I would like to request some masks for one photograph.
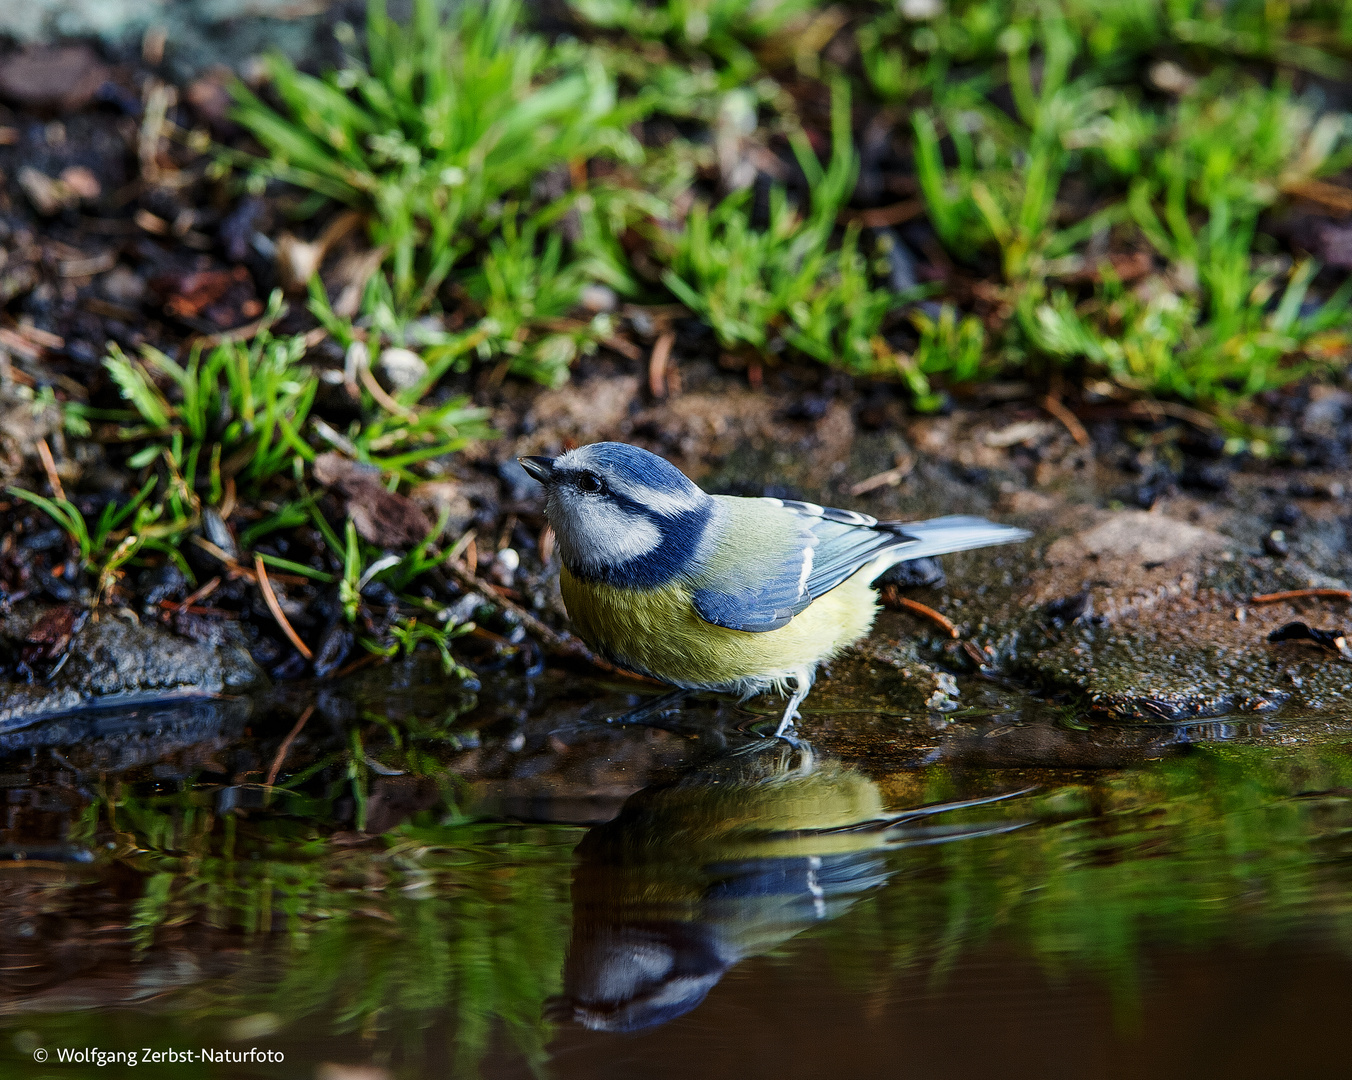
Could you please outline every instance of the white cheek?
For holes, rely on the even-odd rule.
[[[557,536],[561,554],[567,564],[573,567],[608,567],[640,557],[654,550],[660,545],[661,536],[657,528],[646,518],[628,513],[608,501],[565,493],[559,493],[555,496],[562,505],[549,515]]]

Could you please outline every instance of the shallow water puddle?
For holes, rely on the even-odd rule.
[[[1002,688],[967,689],[968,709],[915,722],[859,713],[825,697],[797,746],[749,735],[757,716],[705,699],[649,728],[603,722],[634,701],[623,686],[545,675],[530,684],[503,681],[477,702],[432,688],[410,667],[391,684],[383,710],[372,697],[149,705],[63,719],[8,737],[0,772],[7,807],[0,847],[0,1074],[28,1077],[109,1076],[127,1070],[126,1055],[172,1076],[354,1080],[456,1076],[978,1076],[1334,1076],[1342,1071],[1341,1033],[1352,1019],[1352,736],[1331,720],[1088,729]],[[141,1061],[146,1050],[194,1057]]]

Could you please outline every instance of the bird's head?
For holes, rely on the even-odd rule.
[[[658,584],[680,572],[693,555],[712,512],[713,500],[668,461],[642,449],[614,442],[601,442],[577,448],[555,458],[522,456],[519,463],[546,488],[545,514],[556,532],[561,557],[570,571],[581,576],[623,584]]]

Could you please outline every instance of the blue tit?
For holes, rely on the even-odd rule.
[[[560,591],[579,636],[611,662],[686,690],[714,690],[748,697],[771,689],[789,698],[777,735],[788,727],[812,685],[817,667],[869,633],[879,609],[872,585],[885,570],[902,561],[1027,539],[1028,531],[959,515],[915,523],[883,522],[864,514],[779,499],[710,496],[664,459],[632,445],[604,442],[580,447],[555,458],[523,457],[520,464],[545,487],[545,514],[555,532],[562,565]]]
[[[1017,820],[931,824],[934,815],[1005,800],[1025,792],[889,812],[877,784],[837,759],[818,756],[804,739],[787,745],[761,739],[703,764],[676,780],[634,794],[614,819],[591,830],[576,848],[571,896],[574,914],[562,996],[550,1003],[549,1012],[599,1031],[637,1031],[663,1024],[695,1008],[731,967],[745,959],[772,951],[805,929],[844,914],[869,891],[884,884],[902,865],[885,857],[897,849],[966,839],[1021,827]]]

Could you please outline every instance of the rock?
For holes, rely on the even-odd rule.
[[[1047,563],[1053,566],[1079,565],[1086,558],[1097,562],[1122,564],[1126,567],[1160,565],[1185,555],[1222,550],[1232,543],[1220,534],[1157,514],[1143,511],[1122,511],[1112,515],[1093,528],[1055,542],[1047,552]]]
[[[62,170],[58,179],[79,199],[89,201],[97,200],[102,193],[102,187],[98,179],[89,168],[82,166],[71,166]]]
[[[1313,573],[1294,559],[1257,566],[1235,556],[1236,542],[1217,532],[1156,513],[1121,510],[1054,542],[1040,559],[1030,552],[1022,578],[985,593],[980,609],[987,625],[975,640],[993,649],[998,669],[1051,695],[1076,695],[1102,718],[1177,722],[1239,714],[1290,715],[1345,709],[1352,705],[1352,666],[1320,653],[1269,644],[1267,635],[1293,618],[1290,604],[1251,605],[1252,594],[1309,586]],[[966,594],[975,586],[969,577],[959,583]]]
[[[104,705],[150,702],[168,698],[237,694],[263,684],[265,678],[252,660],[236,627],[227,628],[223,645],[214,647],[187,640],[151,623],[138,624],[105,611],[79,629],[69,647],[69,658],[50,681],[0,681],[0,734],[18,730],[46,718]],[[48,616],[50,608],[28,602],[0,620],[0,653],[16,658],[27,645],[34,628]]]
[[[301,240],[288,232],[284,232],[276,238],[276,255],[278,272],[285,290],[289,293],[303,293],[308,282],[318,271],[325,251],[316,243]]]
[[[32,109],[68,112],[80,109],[90,103],[110,73],[90,47],[84,45],[49,47],[30,47],[0,60],[0,95],[18,106]]]
[[[596,283],[592,283],[582,289],[579,300],[582,307],[594,313],[610,312],[615,310],[618,305],[618,296],[614,290],[608,286]]]
[[[226,747],[245,737],[245,725],[253,713],[254,703],[252,697],[187,697],[156,699],[148,702],[108,704],[100,701],[78,711],[39,717],[33,723],[0,728],[0,754],[32,750],[39,747],[60,747],[63,758],[75,768],[93,773],[118,773],[152,764],[159,779],[185,779]]]
[[[393,347],[381,351],[378,363],[380,371],[393,391],[397,393],[410,389],[418,384],[428,373],[427,364],[415,353],[405,348]]]

